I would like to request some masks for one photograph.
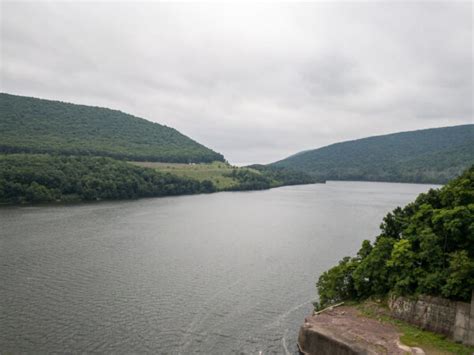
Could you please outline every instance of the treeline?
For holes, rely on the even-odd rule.
[[[310,184],[324,181],[302,171],[294,170],[293,169],[267,165],[254,164],[247,167],[253,169],[254,169],[265,175],[267,177],[272,181],[274,186],[293,185],[306,184]]]
[[[0,154],[13,154],[17,153],[36,154],[63,155],[86,156],[101,156],[113,158],[118,160],[180,163],[210,163],[214,161],[224,161],[223,155],[202,154],[192,148],[186,149],[161,148],[158,152],[138,152],[129,151],[125,148],[116,147],[112,150],[107,146],[91,148],[88,143],[77,143],[75,147],[71,147],[65,146],[61,143],[46,140],[43,144],[32,143],[32,146],[18,142],[14,142],[8,145],[0,144]],[[87,145],[81,146],[83,144]]]
[[[192,178],[183,177],[149,168],[140,167],[126,162],[105,157],[71,156],[40,154],[0,154],[0,203],[9,204],[60,201],[81,201],[123,199],[202,193],[207,193],[224,190],[229,191],[260,190],[284,185],[310,183],[315,182],[306,176],[292,171],[266,167],[258,168],[235,168],[223,175],[232,178],[237,182],[230,187],[218,189],[210,180],[199,180]]]
[[[139,167],[123,162],[104,157],[64,156],[53,156],[45,154],[12,154],[8,155],[0,155],[0,203],[26,203],[35,202],[121,199],[215,192],[215,188],[211,181],[198,181],[175,176],[167,173],[160,173],[152,169]]]
[[[428,294],[458,300],[469,301],[474,287],[474,165],[459,177],[440,189],[419,195],[415,202],[409,204],[405,207],[396,209],[385,217],[381,226],[381,233],[372,245],[368,240],[364,241],[356,257],[346,257],[340,261],[338,265],[323,273],[317,283],[319,299],[316,309],[344,300],[361,300],[373,296],[382,297],[389,294],[406,295]]]
[[[222,174],[237,181],[237,184],[233,186],[226,189],[226,190],[233,191],[258,190],[268,189],[272,187],[272,180],[268,177],[261,174],[253,171],[249,169],[239,169],[235,168],[229,173]]]
[[[318,182],[316,179],[305,173],[288,169],[281,168],[262,165],[252,165],[244,168],[234,169],[231,172],[223,175],[233,178],[239,183],[226,190],[259,190],[288,185],[307,184]]]
[[[192,163],[219,161],[225,161],[223,156],[200,144],[172,128],[145,120],[119,111],[105,108],[87,106],[0,93],[0,153],[42,153],[66,155],[106,156],[123,160],[172,162],[179,163]]]

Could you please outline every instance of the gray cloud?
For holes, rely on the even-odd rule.
[[[272,162],[303,149],[314,148],[342,140],[399,131],[473,122],[472,2],[335,2],[274,4],[236,4],[72,2],[15,2],[1,1],[1,91],[12,93],[115,108],[173,127],[222,153],[233,163]]]

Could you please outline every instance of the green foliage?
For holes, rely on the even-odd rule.
[[[67,201],[117,199],[213,192],[266,189],[283,185],[284,181],[274,180],[275,175],[268,175],[266,170],[261,172],[254,169],[233,167],[223,161],[206,164],[190,164],[135,162],[126,162],[104,157],[70,156],[39,154],[0,154],[0,203],[32,203],[54,201]]]
[[[310,184],[318,182],[324,182],[321,180],[319,180],[312,176],[304,172],[295,170],[288,168],[279,167],[268,165],[262,165],[257,164],[251,165],[246,167],[257,171],[268,178],[272,187],[278,186],[289,185]]]
[[[363,259],[367,257],[371,252],[373,248],[369,240],[364,240],[362,244],[361,248],[357,254],[357,256],[359,259]]]
[[[390,284],[396,293],[413,293],[416,289],[416,265],[417,259],[410,240],[406,239],[401,239],[394,243],[390,257],[386,262],[386,266],[389,271],[389,286]]]
[[[469,299],[470,295],[470,290],[474,289],[474,259],[468,255],[467,250],[460,250],[450,254],[447,282],[442,288],[442,294],[447,297],[452,296],[462,299]]]
[[[364,241],[360,250],[355,258],[346,257],[339,264],[322,274],[317,284],[321,306],[346,299],[365,299],[372,296],[385,296],[390,293],[401,295],[409,295],[426,294],[445,297],[457,300],[468,300],[474,287],[474,165],[459,177],[440,189],[432,190],[425,194],[420,194],[415,201],[402,208],[397,208],[385,217],[381,226],[381,233],[376,239],[373,246],[368,241]]]
[[[153,168],[160,172],[168,172],[180,176],[201,181],[208,180],[212,182],[218,191],[258,190],[287,185],[314,183],[316,180],[307,174],[286,169],[274,168],[261,165],[253,165],[245,167],[236,167],[224,162],[220,162],[193,164],[170,163],[148,162],[130,162],[133,164],[140,166]]]
[[[205,180],[201,182],[172,175],[168,173],[160,173],[151,169],[135,166],[125,162],[103,157],[67,156],[52,156],[45,154],[10,154],[0,156],[0,203],[13,203],[86,200],[119,199],[212,192],[216,190],[212,182]]]
[[[253,190],[266,189],[285,184],[284,180],[275,180],[275,178],[284,178],[283,174],[276,175],[265,169],[261,171],[245,167],[241,168],[233,167],[223,162],[200,164],[157,163],[147,162],[124,162],[105,157],[65,156],[42,154],[0,154],[0,203],[32,203],[54,201],[67,201],[117,199],[199,193],[203,192]]]
[[[309,184],[317,182],[317,180],[305,173],[289,169],[260,165],[252,165],[244,168],[234,168],[231,173],[224,175],[237,180],[238,184],[228,189],[229,190],[258,190],[287,185],[305,184]]]
[[[224,175],[225,176],[230,177],[238,182],[238,184],[227,189],[230,190],[239,191],[246,190],[257,190],[268,189],[272,186],[272,182],[270,178],[258,172],[248,169],[244,169],[234,168],[231,172]]]
[[[271,166],[290,168],[308,173],[320,180],[351,180],[374,181],[390,181],[424,183],[445,183],[457,176],[464,170],[474,163],[474,125],[457,126],[398,133],[338,143],[314,150],[302,152],[272,164]]]
[[[0,94],[0,153],[44,153],[70,155],[106,156],[118,159],[131,160],[177,162],[201,162],[224,161],[223,156],[209,149],[187,137],[172,128],[155,123],[115,110],[100,108],[5,94]]]
[[[167,172],[179,176],[200,181],[204,181],[207,180],[212,182],[218,191],[222,191],[232,186],[237,184],[237,182],[231,178],[224,176],[232,171],[233,167],[229,164],[225,162],[201,163],[197,164],[171,163],[157,162],[129,162],[135,165],[152,168],[160,172]]]
[[[354,298],[357,295],[354,286],[354,281],[352,275],[357,265],[357,260],[346,257],[340,261],[338,265],[323,273],[319,279],[316,285],[319,291],[319,303],[315,303],[315,308],[320,309],[329,304],[333,304],[341,301]]]
[[[389,277],[389,272],[386,267],[386,263],[390,256],[393,248],[394,240],[382,235],[378,239],[368,254],[360,251],[358,253],[366,256],[358,259],[357,266],[354,271],[353,275],[355,288],[357,292],[356,299],[369,297],[371,295],[383,294],[387,288]]]

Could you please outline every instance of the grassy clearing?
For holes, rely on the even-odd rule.
[[[388,315],[388,308],[381,304],[375,304],[371,302],[366,302],[356,305],[356,306],[365,316],[376,319],[382,322],[389,323],[397,327],[400,333],[401,333],[400,340],[403,344],[413,347],[418,347],[423,349],[427,355],[445,355],[449,354],[466,355],[474,354],[474,347],[457,343],[447,338],[443,335],[424,330],[400,320],[393,318]]]
[[[195,164],[172,163],[152,162],[129,162],[132,164],[155,169],[161,172],[167,172],[182,177],[193,179],[200,181],[208,180],[212,182],[216,187],[219,190],[227,189],[238,185],[238,181],[231,177],[223,175],[231,173],[233,169],[243,169],[250,170],[247,168],[238,168],[223,162],[219,162]],[[251,169],[253,171],[258,173],[258,171]]]

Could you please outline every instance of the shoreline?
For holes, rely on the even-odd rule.
[[[275,186],[263,189],[244,189],[240,190],[236,189],[227,189],[211,192],[207,192],[183,194],[170,195],[152,196],[147,196],[125,199],[110,199],[88,200],[75,200],[65,201],[63,200],[33,203],[29,202],[23,203],[8,203],[0,202],[0,209],[12,207],[52,207],[69,206],[89,204],[98,204],[102,203],[136,201],[140,200],[161,198],[180,197],[189,196],[210,195],[218,193],[232,193],[251,192],[266,191],[278,188],[292,186],[297,186],[319,184],[324,184],[327,182],[316,182],[312,183],[291,184]]]

